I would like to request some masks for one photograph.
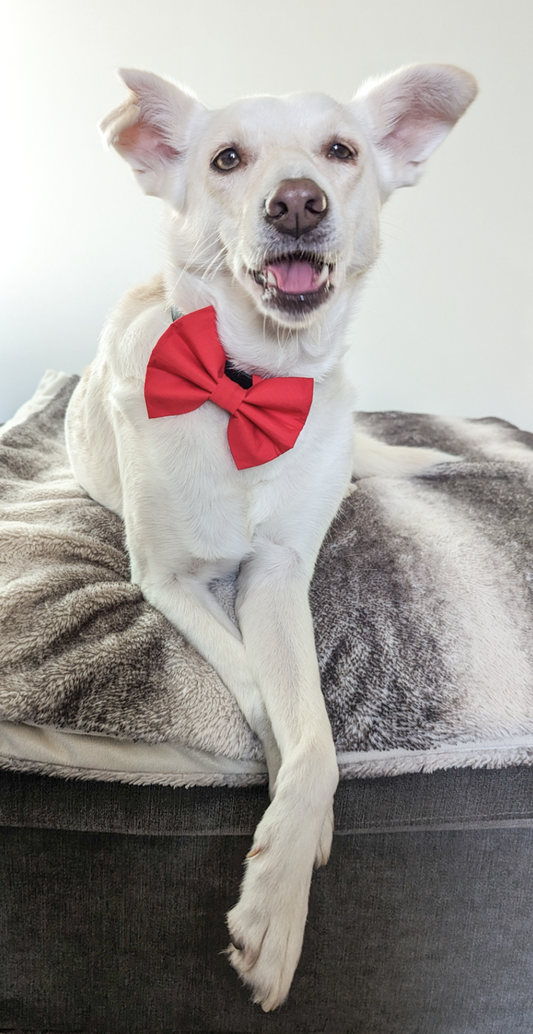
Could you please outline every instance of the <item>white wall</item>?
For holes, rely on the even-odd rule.
[[[105,315],[124,289],[155,271],[160,261],[157,200],[143,198],[120,159],[102,150],[94,125],[124,94],[112,71],[119,65],[144,67],[190,84],[208,106],[218,106],[243,93],[320,89],[346,101],[365,77],[414,61],[442,61],[462,65],[478,76],[482,94],[435,156],[420,186],[400,192],[384,210],[382,257],[371,278],[353,335],[351,363],[362,409],[393,408],[473,416],[498,415],[533,430],[532,172],[533,6],[530,0],[273,0],[266,5],[246,0],[16,0],[4,8],[2,76],[1,249],[0,421],[6,419],[31,392],[46,366],[76,372],[91,360]]]

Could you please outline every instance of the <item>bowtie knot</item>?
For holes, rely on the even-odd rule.
[[[148,363],[145,381],[145,399],[149,419],[192,412],[209,400],[230,414],[227,433],[230,450],[239,470],[269,462],[293,447],[306,421],[313,399],[313,382],[312,378],[290,377],[262,378],[258,376],[239,378],[252,383],[247,388],[226,373],[226,357],[216,329],[216,315],[213,306],[180,317],[165,331],[153,350]]]
[[[244,388],[238,383],[234,381],[224,374],[217,383],[213,391],[209,396],[209,400],[232,415],[236,413],[246,396],[249,389]]]

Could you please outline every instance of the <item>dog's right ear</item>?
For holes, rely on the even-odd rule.
[[[131,91],[128,98],[101,121],[100,128],[107,144],[114,147],[131,166],[138,182],[145,193],[161,197],[174,204],[179,203],[179,164],[187,145],[191,124],[196,116],[206,110],[191,92],[151,73],[132,69],[120,69],[119,75]]]

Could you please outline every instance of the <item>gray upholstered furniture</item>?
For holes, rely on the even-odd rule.
[[[73,781],[5,772],[0,774],[2,836],[0,1000],[0,1030],[63,1034],[363,1034],[530,1034],[533,1029],[533,772],[530,767],[498,771],[460,770],[344,782],[336,795],[337,828],[330,865],[314,875],[303,954],[287,1004],[269,1016],[253,1005],[221,953],[227,942],[223,913],[236,900],[243,855],[267,796],[264,788],[176,788]]]

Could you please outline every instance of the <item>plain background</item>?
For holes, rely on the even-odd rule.
[[[398,409],[470,416],[498,415],[533,431],[533,329],[532,190],[533,5],[530,0],[270,0],[267,5],[235,0],[4,0],[0,30],[2,80],[1,255],[0,422],[31,394],[45,367],[78,372],[92,359],[106,314],[124,290],[149,276],[161,266],[160,201],[143,197],[123,161],[102,149],[95,125],[125,94],[113,71],[118,65],[144,67],[190,85],[208,106],[217,107],[242,94],[313,89],[348,101],[364,78],[413,62],[447,62],[465,67],[479,78],[481,95],[432,159],[420,185],[400,191],[384,208],[382,257],[371,275],[351,336],[350,370],[357,384],[360,409]]]

